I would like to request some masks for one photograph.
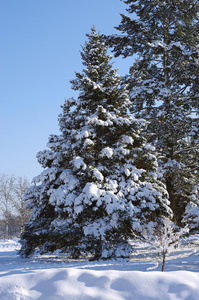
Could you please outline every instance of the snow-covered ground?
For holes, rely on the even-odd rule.
[[[195,240],[190,240],[191,244],[174,252],[167,260],[165,268],[166,272],[161,272],[161,263],[158,264],[155,254],[149,251],[145,245],[138,245],[131,262],[125,261],[101,261],[97,262],[79,261],[68,261],[66,258],[57,256],[41,257],[36,257],[29,259],[23,259],[18,256],[16,250],[20,248],[17,240],[0,240],[0,300],[27,300],[31,299],[50,300],[124,300],[135,300],[158,299],[165,300],[169,299],[176,300],[199,300],[199,236],[195,236]]]

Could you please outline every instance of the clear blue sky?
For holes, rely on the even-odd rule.
[[[126,5],[120,0],[6,0],[0,0],[0,132],[1,136],[0,157],[0,174],[5,173],[9,175],[13,174],[17,176],[27,176],[29,180],[41,173],[42,169],[36,159],[36,152],[46,149],[49,134],[59,133],[57,117],[61,111],[60,106],[64,103],[64,99],[73,96],[77,96],[71,88],[69,80],[75,78],[74,71],[81,72],[82,68],[80,53],[81,47],[85,42],[86,38],[85,34],[90,32],[91,27],[95,25],[97,31],[107,34],[115,33],[114,26],[118,25],[121,19],[120,14],[125,12]],[[128,72],[129,63],[121,59],[115,59],[114,67],[119,67],[118,73],[122,75]]]

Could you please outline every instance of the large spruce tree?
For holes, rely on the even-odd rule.
[[[150,140],[159,152],[159,158],[160,172],[167,188],[176,221],[179,225],[186,206],[192,198],[199,176],[199,146],[198,142],[199,130],[199,124],[197,116],[199,105],[199,2],[195,0],[155,0],[149,1],[123,0],[128,6],[128,15],[122,15],[121,24],[116,28],[123,34],[110,36],[105,39],[113,49],[116,56],[122,55],[124,57],[132,56],[132,65],[129,73],[124,79],[125,84],[128,84],[132,104],[131,111],[136,117],[142,117],[149,121],[148,131],[151,135]]]
[[[39,163],[46,169],[34,180],[34,184],[27,191],[25,197],[28,207],[33,210],[30,220],[25,226],[21,239],[22,247],[20,253],[25,256],[29,256],[35,249],[39,248],[41,253],[61,249],[74,257],[82,255],[90,255],[95,258],[124,257],[129,255],[131,249],[128,239],[141,232],[143,224],[149,224],[150,228],[160,222],[163,215],[170,216],[172,213],[169,207],[168,195],[163,184],[157,180],[157,160],[154,154],[155,148],[146,143],[146,139],[142,133],[147,124],[143,119],[136,119],[128,113],[129,98],[124,86],[122,89],[120,76],[116,74],[117,70],[112,68],[111,58],[107,53],[107,47],[100,39],[93,26],[91,33],[87,35],[88,40],[82,48],[81,54],[84,67],[82,73],[76,73],[76,79],[71,81],[73,89],[80,92],[78,99],[68,99],[63,106],[63,111],[59,118],[61,135],[51,135],[48,144],[49,150],[45,150],[37,155]]]

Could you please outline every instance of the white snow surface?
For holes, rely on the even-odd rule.
[[[80,260],[76,261],[67,259],[66,257],[58,255],[46,255],[42,257],[37,256],[27,259],[23,259],[18,256],[16,250],[20,248],[17,240],[0,240],[0,300],[28,300],[32,299],[49,300],[125,300],[144,300],[148,299],[175,300],[199,300],[199,234],[192,243],[174,252],[168,259],[165,266],[166,272],[161,272],[161,263],[158,263],[152,251],[149,251],[146,245],[138,243],[131,261],[122,260],[118,261],[113,260],[92,262]]]

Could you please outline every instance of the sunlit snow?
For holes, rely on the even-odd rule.
[[[199,300],[199,245],[198,240],[199,236],[195,236],[195,240],[190,244],[174,252],[167,261],[165,266],[166,272],[161,272],[161,266],[153,252],[148,250],[147,245],[138,243],[136,246],[135,251],[130,262],[124,260],[116,261],[112,260],[91,262],[78,260],[76,261],[69,260],[65,257],[58,254],[53,256],[33,257],[29,259],[23,259],[18,256],[16,250],[20,248],[16,240],[0,240],[0,300],[29,300],[33,299],[48,300],[129,300],[145,300],[149,299],[170,300]]]

